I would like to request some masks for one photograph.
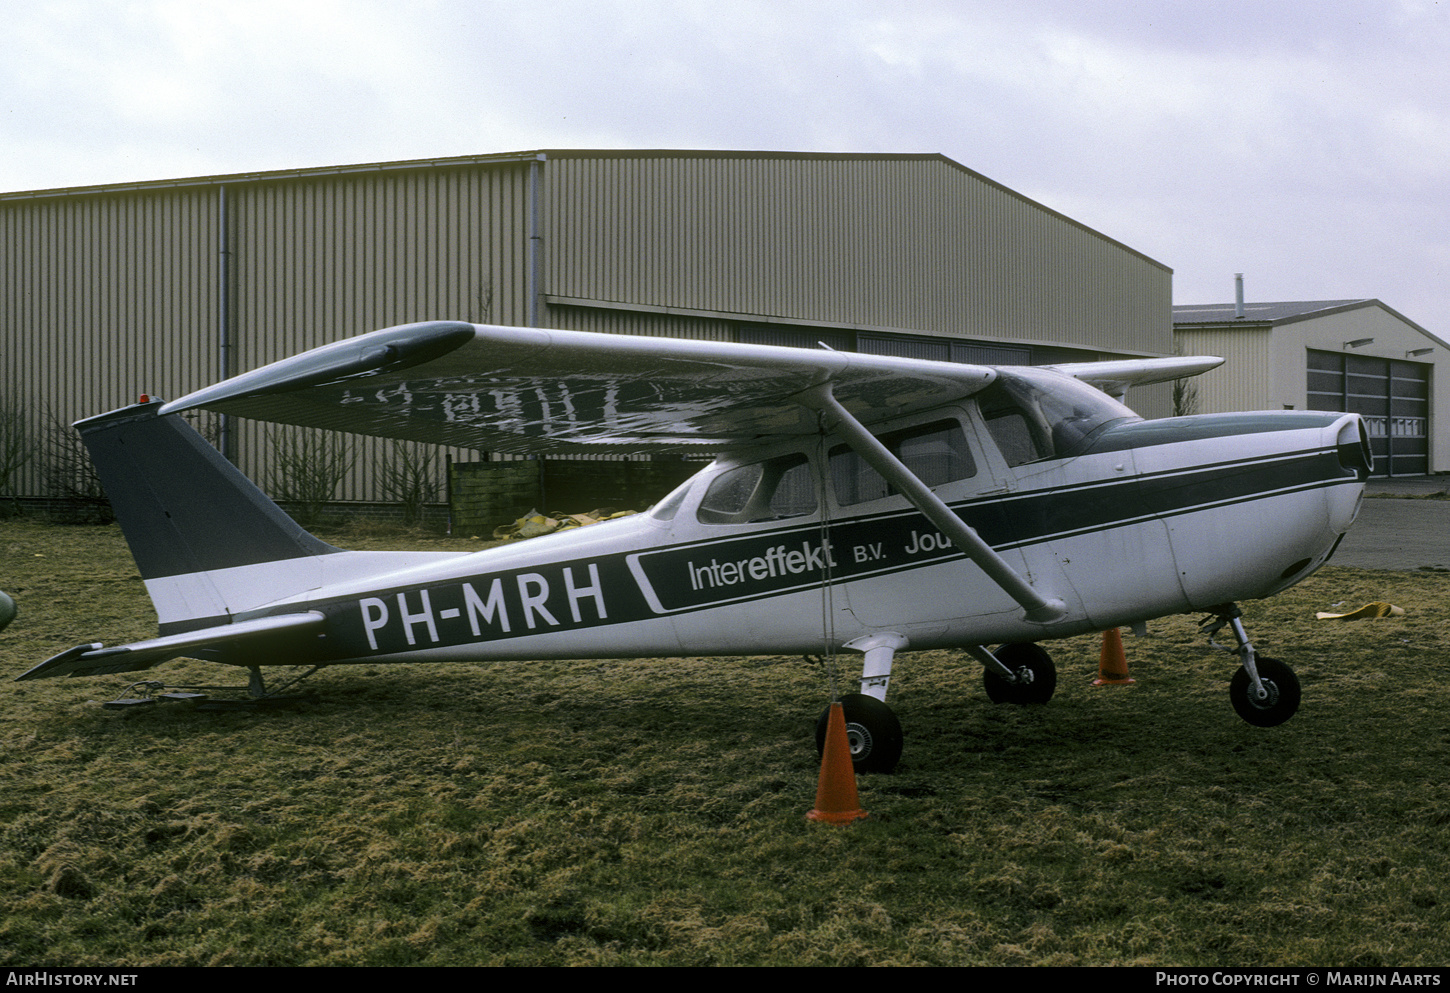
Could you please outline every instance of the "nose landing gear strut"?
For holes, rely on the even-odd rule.
[[[1229,603],[1213,608],[1213,614],[1201,621],[1200,630],[1206,633],[1210,645],[1240,656],[1242,664],[1231,679],[1229,690],[1231,702],[1237,714],[1248,723],[1261,727],[1272,727],[1283,723],[1295,714],[1300,704],[1301,692],[1299,681],[1290,667],[1276,659],[1258,655],[1248,637],[1241,620],[1243,614],[1236,604]],[[1225,626],[1230,627],[1238,646],[1233,648],[1216,643],[1212,638]]]

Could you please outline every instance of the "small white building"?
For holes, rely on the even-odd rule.
[[[1377,476],[1409,476],[1450,471],[1450,431],[1436,431],[1436,419],[1450,409],[1450,375],[1439,374],[1437,366],[1450,362],[1450,345],[1376,299],[1173,306],[1176,349],[1181,353],[1224,356],[1224,365],[1192,381],[1196,413],[1242,410],[1300,409],[1356,412],[1364,416],[1373,441]]]

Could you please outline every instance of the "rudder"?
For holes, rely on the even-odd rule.
[[[177,414],[159,416],[160,401],[149,401],[76,423],[157,610],[163,635],[224,623],[235,614],[307,589],[313,584],[315,557],[342,551],[310,535]]]

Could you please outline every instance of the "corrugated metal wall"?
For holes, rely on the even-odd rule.
[[[29,429],[36,440],[76,419],[132,402],[140,391],[180,393],[183,386],[215,378],[214,353],[193,345],[214,326],[216,273],[214,194],[204,188],[11,201],[0,205],[0,368],[5,392],[30,414]],[[43,459],[36,457],[25,469],[15,490],[26,495],[47,493]]]
[[[1171,348],[1171,270],[937,156],[876,157],[666,153],[626,154],[552,152],[545,173],[546,293],[565,300],[666,307],[717,314],[761,315],[786,320],[1078,343],[1109,352],[1163,353]]]
[[[391,325],[438,318],[517,324],[526,322],[528,164],[513,162],[469,167],[383,170],[281,179],[240,177],[143,190],[0,197],[0,342],[0,383],[31,410],[33,434],[129,403],[141,392],[172,398],[218,380],[219,358],[220,214],[225,186],[232,373],[241,372],[327,342]],[[242,423],[236,433],[238,464],[262,484],[266,482],[264,426]],[[360,441],[357,465],[339,493],[339,499],[379,499],[369,471],[381,443]],[[24,496],[52,495],[41,458],[27,466],[15,489]]]
[[[545,307],[546,320],[540,322],[546,326],[604,333],[644,335],[702,340],[727,341],[733,340],[735,322],[725,319],[663,313],[654,313],[608,308],[561,306]]]
[[[1115,354],[1170,351],[1170,271],[939,156],[842,156],[777,154],[528,152],[509,155],[0,196],[0,387],[29,410],[35,433],[131,402],[139,392],[176,397],[218,379],[223,248],[233,374],[342,337],[416,320],[453,319],[521,325],[529,322],[532,171],[540,176],[542,326],[726,340],[751,319],[1070,343]],[[242,424],[234,433],[239,466],[265,486],[268,466],[262,426]],[[370,471],[377,443],[366,442],[340,499],[380,499]],[[51,495],[40,459],[18,481],[21,496]]]
[[[488,168],[399,171],[229,185],[235,320],[239,328],[237,360],[241,369],[251,368],[348,335],[418,320],[458,319],[520,325],[526,321],[523,245],[519,245],[527,206],[527,168],[494,166]]]
[[[1276,406],[1271,395],[1271,385],[1273,364],[1271,351],[1272,333],[1268,326],[1261,325],[1256,327],[1212,328],[1183,327],[1177,334],[1178,350],[1184,354],[1219,356],[1225,360],[1223,365],[1190,380],[1197,392],[1198,413],[1272,409]]]

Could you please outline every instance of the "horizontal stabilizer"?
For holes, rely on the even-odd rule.
[[[321,633],[325,622],[323,614],[316,610],[253,619],[106,648],[100,642],[80,645],[54,656],[17,677],[17,681],[66,676],[89,676],[141,671],[174,658],[186,656],[195,650],[223,645],[233,649],[245,646],[248,642],[283,633],[304,634],[310,631]]]

